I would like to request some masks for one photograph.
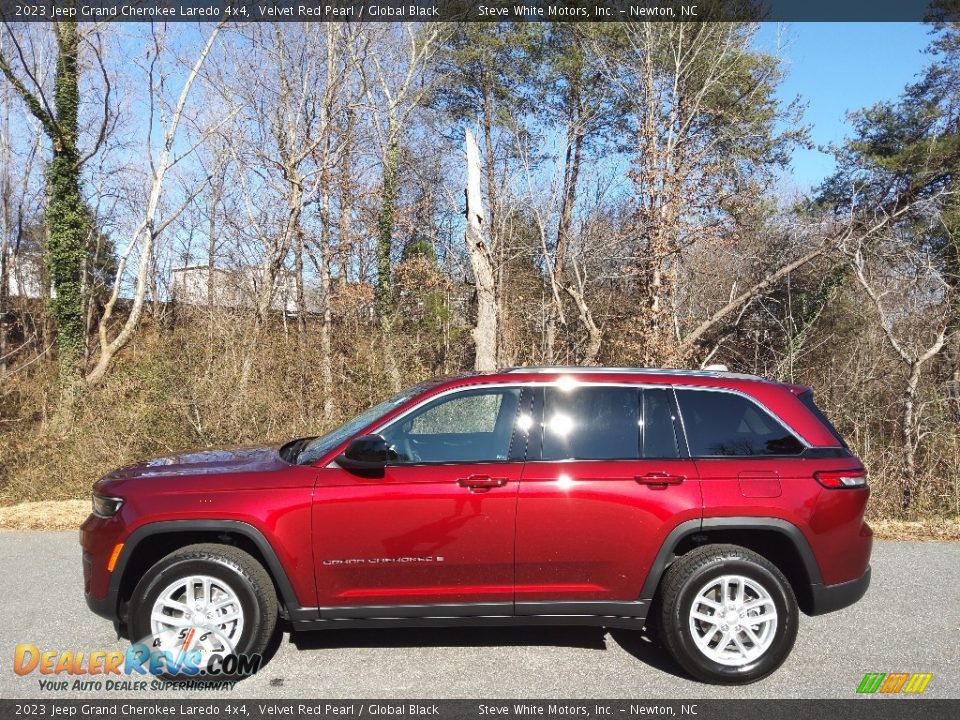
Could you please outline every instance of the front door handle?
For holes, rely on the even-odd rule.
[[[665,472],[652,472],[644,475],[635,477],[636,482],[656,488],[664,488],[669,485],[676,485],[681,483],[686,479],[685,475],[676,474]]]
[[[461,478],[457,480],[457,484],[462,487],[475,491],[481,492],[491,490],[489,489],[506,486],[507,478],[495,478],[485,475],[473,475],[466,478]]]

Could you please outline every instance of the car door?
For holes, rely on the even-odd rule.
[[[539,445],[532,437],[518,500],[516,601],[518,614],[539,613],[540,603],[556,601],[637,601],[648,571],[666,535],[678,523],[702,516],[702,503],[696,467],[687,459],[672,389],[581,383],[549,385],[539,391],[533,416],[539,429]]]
[[[530,422],[529,397],[520,386],[479,386],[446,393],[426,401],[379,429],[391,450],[391,458],[381,478],[364,478],[335,466],[322,469],[314,503],[314,548],[318,593],[321,598],[321,617],[354,616],[358,607],[445,604],[444,614],[512,614],[516,499]],[[422,614],[422,608],[394,609],[390,613]]]

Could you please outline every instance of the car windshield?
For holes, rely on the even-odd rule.
[[[435,380],[425,382],[407,389],[399,394],[372,407],[331,432],[325,435],[311,439],[300,450],[296,459],[296,464],[303,465],[313,463],[334,448],[383,416],[395,408],[432,387],[438,385],[440,381]]]

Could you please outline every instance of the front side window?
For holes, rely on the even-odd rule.
[[[425,382],[407,389],[397,395],[370,408],[343,425],[324,436],[300,439],[289,443],[281,449],[281,454],[289,453],[283,458],[301,465],[310,464],[318,460],[338,445],[404,403],[436,386],[440,381],[434,380]]]
[[[696,457],[741,456],[775,456],[800,454],[805,447],[781,423],[755,403],[735,393],[681,389],[677,388],[676,393],[685,428],[691,456]]]
[[[467,462],[495,462],[508,460],[520,399],[520,388],[480,388],[441,397],[417,409],[388,426],[381,433],[396,456],[391,464],[444,463]]]

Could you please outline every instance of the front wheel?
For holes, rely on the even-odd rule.
[[[678,559],[668,570],[663,579],[660,629],[665,644],[678,663],[695,678],[707,682],[729,684],[744,684],[756,681],[775,671],[791,652],[797,634],[798,608],[792,588],[777,567],[755,552],[735,545],[711,545],[696,549]]]
[[[132,639],[147,644],[152,651],[166,652],[175,663],[190,657],[189,667],[163,674],[178,679],[215,673],[218,680],[236,677],[229,664],[219,665],[229,655],[262,655],[275,629],[278,613],[276,594],[270,577],[261,565],[249,554],[235,547],[215,544],[198,544],[185,547],[163,558],[150,568],[138,584],[130,601],[129,624]],[[211,667],[209,660],[217,658]]]

